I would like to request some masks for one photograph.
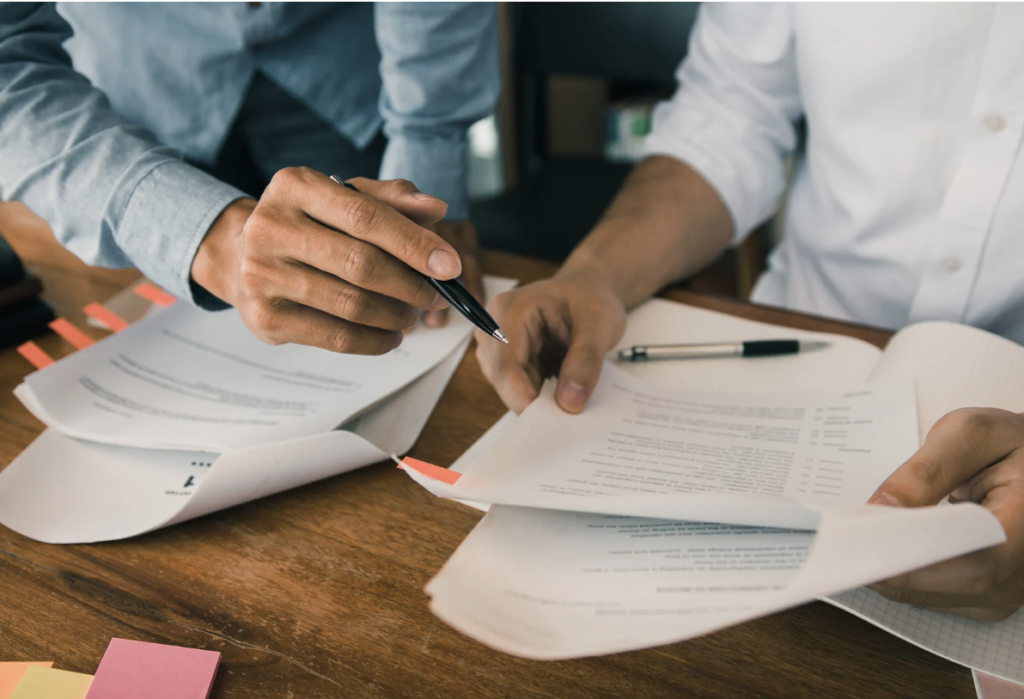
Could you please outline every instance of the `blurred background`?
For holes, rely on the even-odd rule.
[[[700,3],[607,2],[557,3],[500,3],[499,12],[504,90],[496,114],[475,124],[470,133],[470,189],[473,200],[472,215],[485,247],[561,261],[593,226],[640,155],[643,138],[649,131],[651,111],[656,102],[673,94],[677,66],[686,55],[688,38]],[[698,291],[747,298],[780,227],[773,220],[752,234],[743,244],[683,285]]]

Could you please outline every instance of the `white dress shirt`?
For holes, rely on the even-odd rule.
[[[755,301],[891,328],[933,318],[966,323],[1024,342],[1024,4],[742,4],[704,4],[692,35],[690,53],[678,71],[680,86],[674,97],[656,108],[646,152],[676,157],[698,170],[722,197],[733,217],[737,242],[772,213],[785,187],[784,160],[796,147],[795,121],[807,117],[807,150],[797,163],[786,212],[785,237],[754,290]]]

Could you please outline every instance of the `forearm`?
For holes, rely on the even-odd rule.
[[[726,250],[732,239],[734,226],[728,210],[718,194],[704,178],[688,165],[674,158],[655,156],[645,160],[636,167],[597,226],[572,253],[560,272],[594,271],[610,282],[619,298],[628,309],[669,284],[699,271]]]

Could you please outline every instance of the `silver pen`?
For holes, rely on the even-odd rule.
[[[829,346],[828,342],[790,339],[781,340],[763,340],[740,342],[700,344],[657,345],[635,346],[618,352],[619,361],[641,361],[661,359],[690,359],[736,357],[760,357],[784,355],[823,349]]]

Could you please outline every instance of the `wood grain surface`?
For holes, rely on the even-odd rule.
[[[93,545],[60,546],[40,544],[0,527],[0,661],[55,660],[58,668],[92,674],[112,636],[217,650],[224,655],[212,694],[213,699],[364,697],[779,697],[974,697],[970,673],[823,603],[814,603],[688,642],[649,650],[575,661],[533,662],[499,654],[458,634],[429,613],[423,587],[482,516],[461,504],[435,499],[390,464],[379,464],[127,541]],[[0,229],[46,286],[45,297],[63,315],[84,328],[81,306],[109,297],[139,276],[132,270],[113,271],[88,268],[56,244],[47,226],[18,204],[0,204]],[[469,352],[411,454],[417,458],[448,466],[505,411]],[[43,428],[10,394],[31,367],[12,349],[0,350],[0,469],[7,465]],[[676,290],[667,295],[681,302],[781,325],[849,334],[883,346],[889,333]],[[486,254],[485,270],[529,281],[551,274],[553,265],[505,255]],[[71,346],[51,333],[36,341],[55,358],[71,352]]]

